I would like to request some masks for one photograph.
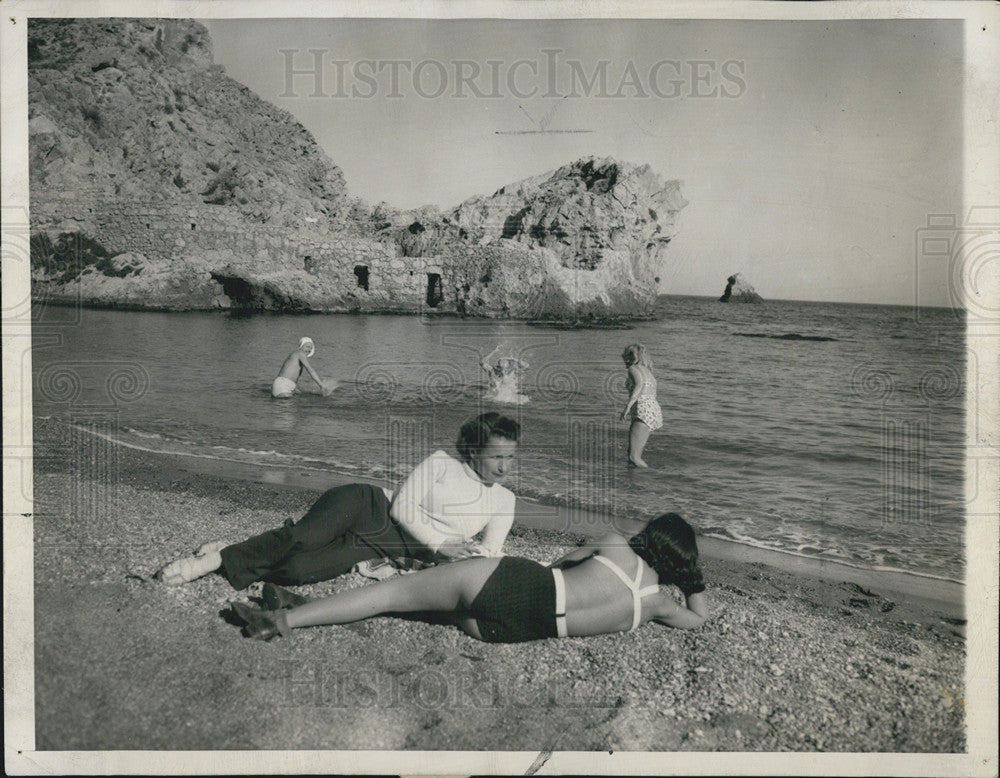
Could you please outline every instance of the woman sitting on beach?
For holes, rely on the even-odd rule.
[[[467,422],[460,430],[457,446],[462,462],[439,450],[430,455],[411,472],[395,496],[380,487],[357,483],[334,488],[324,493],[301,519],[232,545],[220,541],[203,545],[194,555],[176,560],[160,570],[159,578],[170,585],[182,584],[217,570],[238,590],[260,580],[284,584],[305,584],[327,580],[349,572],[355,565],[368,560],[406,558],[432,562],[455,560],[473,556],[499,556],[514,519],[515,495],[501,484],[512,469],[520,431],[519,423],[497,413],[486,413]],[[472,541],[481,532],[482,542]]]
[[[622,356],[628,372],[626,387],[630,394],[629,399],[621,415],[623,421],[627,418],[632,418],[629,435],[628,459],[630,464],[642,468],[647,468],[648,464],[643,460],[642,455],[651,432],[663,426],[661,409],[656,397],[657,383],[652,373],[652,363],[644,346],[640,344],[633,344],[626,347]]]
[[[519,642],[552,637],[583,636],[633,630],[650,619],[669,626],[688,629],[700,626],[708,616],[708,605],[697,560],[698,553],[694,530],[677,514],[669,513],[657,518],[630,540],[612,532],[595,543],[578,548],[547,567],[525,558],[472,559],[417,572],[405,577],[357,588],[285,609],[281,587],[265,585],[264,601],[269,610],[262,610],[240,603],[231,603],[233,615],[247,637],[266,640],[302,627],[348,623],[387,613],[414,612],[445,612],[454,614],[460,627],[469,635],[487,642]],[[686,597],[683,607],[661,585],[676,584]]]

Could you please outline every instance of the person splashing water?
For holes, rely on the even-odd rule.
[[[323,380],[307,360],[315,354],[315,345],[310,337],[302,337],[299,342],[297,349],[287,356],[283,363],[278,375],[273,382],[271,391],[274,398],[291,398],[297,391],[297,382],[304,368],[319,387],[324,396],[329,394],[339,383],[334,380]]]
[[[510,404],[522,404],[529,401],[529,397],[520,393],[519,381],[522,371],[528,367],[528,363],[515,357],[501,343],[492,352],[481,360],[480,365],[487,374],[489,382],[487,396],[496,402]]]

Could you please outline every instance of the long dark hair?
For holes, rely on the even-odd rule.
[[[473,453],[482,449],[488,444],[491,437],[501,437],[517,443],[520,433],[520,425],[514,420],[495,412],[487,412],[467,422],[461,427],[456,445],[459,454],[466,463],[470,462]]]
[[[661,584],[676,584],[686,596],[706,590],[698,565],[698,551],[694,529],[677,513],[666,513],[653,520],[640,532],[629,540],[629,545],[656,573]]]

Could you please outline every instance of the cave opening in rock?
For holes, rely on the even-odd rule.
[[[247,312],[254,311],[276,311],[303,312],[309,310],[309,306],[303,301],[235,276],[212,273],[212,279],[221,285],[224,293],[231,301],[231,310]]]
[[[432,308],[436,308],[442,302],[443,298],[441,275],[437,273],[427,273],[427,283],[426,304]]]
[[[271,300],[252,284],[241,278],[221,275],[213,273],[211,278],[223,286],[223,293],[230,298],[232,309],[237,310],[264,310],[270,307]]]
[[[356,265],[353,272],[357,280],[357,286],[368,292],[369,290],[369,270],[368,266],[362,265]]]

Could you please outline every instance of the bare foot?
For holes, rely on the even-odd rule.
[[[168,564],[157,573],[157,577],[167,585],[176,586],[192,581],[218,569],[222,563],[221,556],[218,551],[212,551],[203,555],[193,555],[176,560]]]
[[[636,459],[629,458],[629,464],[636,467],[641,468],[649,468],[648,464],[644,460],[640,458]]]
[[[218,551],[231,544],[223,540],[214,540],[206,543],[200,546],[194,553],[195,556],[203,556],[212,552]]]

